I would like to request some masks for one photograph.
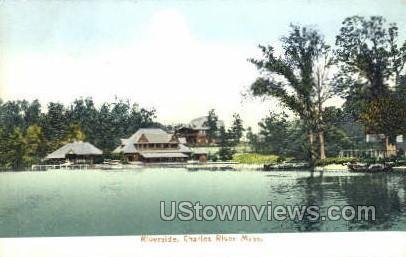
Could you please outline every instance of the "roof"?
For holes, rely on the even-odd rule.
[[[137,150],[134,145],[135,144],[126,144],[126,145],[122,147],[122,152],[125,153],[136,153],[137,151]]]
[[[148,152],[146,153],[141,153],[141,155],[145,158],[187,158],[188,156],[182,153],[178,153],[174,152],[173,153],[169,152],[168,153],[162,152]]]
[[[142,137],[143,135],[148,141],[148,143],[170,143],[174,136],[170,134],[161,129],[157,128],[143,128],[145,129],[140,129],[129,138],[126,140],[124,140],[124,143],[138,143],[138,142]]]
[[[76,142],[70,143],[65,145],[53,152],[48,155],[47,155],[45,159],[61,159],[65,158],[67,154],[80,155],[102,155],[103,152],[99,149],[93,145],[87,142],[77,141]]]
[[[129,138],[127,139],[121,139],[121,144],[117,148],[112,151],[116,154],[123,153],[142,153],[150,150],[143,151],[136,148],[135,144],[139,143],[139,139],[146,139],[150,143],[169,143],[174,142],[178,144],[180,142],[177,138],[161,129],[157,128],[150,128],[146,129],[140,129]],[[192,151],[191,149],[182,144],[179,144],[179,148],[173,149],[174,148],[151,150],[157,153],[157,152],[174,153],[191,153]]]
[[[205,124],[207,122],[208,118],[208,116],[202,116],[200,117],[199,117],[190,121],[189,126],[194,129],[202,130],[206,130],[210,128]],[[218,120],[216,125],[217,125],[218,128],[223,127],[224,127],[224,123],[222,120]]]
[[[114,149],[112,153],[118,154],[122,152],[123,146],[124,145],[120,145]]]
[[[121,146],[118,147],[112,152],[117,154],[122,153],[128,153],[126,154],[135,153],[140,153],[140,154],[153,152],[154,153],[183,153],[187,154],[193,152],[190,148],[182,144],[179,144],[179,148],[174,148],[176,149],[171,148],[165,149],[153,149],[141,150],[137,150],[134,145],[135,144],[127,144],[129,145]]]
[[[179,148],[178,151],[184,153],[191,153],[192,151],[191,149],[183,144],[179,144]]]

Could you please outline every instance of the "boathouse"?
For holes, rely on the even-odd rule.
[[[193,155],[193,151],[188,147],[180,143],[179,139],[174,135],[170,134],[159,128],[144,128],[139,130],[127,139],[121,139],[121,143],[113,152],[113,154],[122,154],[127,162],[143,162],[147,163],[166,162],[185,162],[192,159]]]
[[[91,164],[95,163],[96,158],[101,156],[103,153],[102,151],[93,145],[87,142],[75,141],[76,142],[66,144],[60,148],[46,156],[45,159],[46,161],[54,163],[60,163],[69,162],[75,164]]]

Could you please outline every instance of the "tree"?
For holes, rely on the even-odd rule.
[[[9,160],[9,156],[8,155],[9,151],[8,144],[8,136],[4,129],[1,126],[0,128],[0,169],[5,168],[7,168]]]
[[[270,46],[259,46],[262,51],[263,58],[259,60],[253,59],[249,60],[256,65],[262,76],[257,79],[251,86],[251,91],[254,96],[271,96],[276,98],[286,107],[295,113],[303,123],[308,135],[310,160],[314,162],[317,150],[314,141],[314,133],[323,128],[320,125],[320,119],[317,110],[317,99],[315,99],[317,85],[315,77],[315,67],[318,60],[328,54],[330,48],[324,41],[322,35],[314,29],[296,26],[290,26],[293,28],[288,35],[282,38],[282,45],[284,52],[283,56],[279,57],[275,55],[274,47]]]
[[[4,151],[5,149],[4,156],[1,158],[5,158],[5,168],[10,168],[14,170],[19,170],[23,168],[24,166],[24,152],[25,146],[24,141],[23,134],[20,129],[21,128],[16,128],[6,137]]]
[[[53,151],[60,147],[61,143],[63,140],[66,133],[67,128],[68,116],[65,107],[60,103],[49,102],[48,106],[48,110],[44,117],[43,124],[41,125],[44,129],[44,134],[45,138],[48,142],[49,151]]]
[[[216,114],[214,109],[211,109],[208,114],[207,118],[207,122],[206,120],[203,125],[208,127],[207,134],[207,136],[209,144],[213,142],[218,136],[219,129],[217,126],[218,121],[218,117]]]
[[[27,128],[32,125],[41,123],[42,116],[41,109],[41,105],[39,101],[37,100],[35,100],[31,102],[32,103],[26,102],[27,103],[23,105],[23,117],[25,125],[24,127]]]
[[[333,58],[330,54],[329,48],[325,48],[322,52],[319,57],[315,62],[315,69],[314,73],[315,81],[314,90],[315,92],[314,99],[316,107],[316,114],[317,120],[316,124],[319,142],[319,147],[320,159],[326,159],[325,144],[325,124],[323,121],[323,116],[324,110],[323,106],[326,101],[332,97],[334,91],[332,86],[331,75],[331,69],[334,63]]]
[[[13,168],[18,169],[37,162],[48,153],[67,143],[77,140],[81,141],[86,140],[99,147],[106,152],[111,152],[119,143],[121,138],[128,137],[141,127],[163,126],[153,120],[157,117],[154,109],[150,110],[123,100],[117,100],[113,103],[103,103],[100,108],[96,107],[91,98],[81,98],[76,100],[67,107],[60,103],[50,102],[47,107],[47,113],[42,113],[40,104],[36,99],[31,103],[25,100],[3,102],[0,98],[0,167],[9,169]]]
[[[140,128],[144,128],[160,126],[160,124],[153,122],[156,117],[156,110],[154,109],[149,110],[144,108],[139,108],[141,107],[137,104],[133,104],[131,109],[130,110],[128,120],[129,120],[129,124],[127,133],[130,134],[134,133],[136,131]]]
[[[337,47],[336,56],[340,64],[340,72],[337,77],[337,81],[336,85],[337,91],[341,92],[346,99],[354,109],[359,109],[356,113],[357,118],[365,123],[369,132],[378,133],[383,133],[388,137],[385,141],[387,150],[389,146],[388,144],[390,137],[393,142],[394,131],[393,127],[398,125],[394,123],[393,115],[389,115],[393,110],[398,108],[403,109],[405,104],[404,99],[396,99],[390,89],[392,84],[392,88],[399,90],[401,84],[401,80],[404,73],[406,60],[406,41],[401,44],[398,41],[398,27],[392,23],[388,25],[383,17],[375,16],[368,18],[358,16],[354,16],[345,19],[342,24],[339,35],[337,35],[336,42]],[[401,106],[394,107],[393,103],[400,100]]]
[[[94,142],[96,133],[95,132],[99,129],[97,126],[97,121],[98,111],[96,108],[92,98],[89,97],[84,99],[83,98],[77,99],[71,104],[67,112],[68,117],[70,126],[77,125],[83,133],[87,135],[87,139],[91,142]]]
[[[83,141],[86,139],[86,135],[82,129],[79,124],[70,124],[68,128],[64,137],[64,144],[69,143],[76,141]]]
[[[235,150],[232,147],[232,142],[230,142],[230,137],[231,137],[230,133],[225,130],[224,126],[221,126],[219,130],[219,139],[220,143],[219,144],[220,148],[218,152],[219,158],[223,161],[231,160],[232,159],[234,154],[235,154]]]
[[[7,101],[1,106],[0,113],[0,123],[3,128],[5,131],[5,133],[10,133],[14,131],[15,127],[17,127],[24,128],[25,126],[23,114],[22,101]]]
[[[34,164],[39,162],[41,158],[45,156],[46,144],[44,137],[43,132],[41,127],[35,124],[28,127],[24,136],[24,155],[23,159],[25,164],[30,165]]]
[[[94,131],[94,141],[93,143],[105,152],[109,152],[113,150],[116,146],[118,142],[116,136],[110,136],[114,134],[115,128],[113,124],[114,119],[111,113],[111,104],[107,103],[103,103],[99,109],[96,122],[95,122],[98,129]]]
[[[263,153],[266,152],[262,149],[263,145],[262,143],[261,145],[261,140],[260,140],[258,135],[253,132],[251,127],[249,127],[248,126],[246,135],[250,149],[251,152],[259,153]]]
[[[405,99],[398,99],[392,94],[374,100],[366,104],[367,108],[365,110],[361,115],[361,119],[371,133],[378,134],[384,131],[385,137],[385,145],[387,150],[390,143],[394,143],[396,136],[405,132],[406,113],[405,102],[404,104]]]
[[[244,130],[245,130],[243,126],[243,122],[239,114],[235,113],[234,115],[233,113],[233,120],[232,125],[230,129],[230,137],[231,135],[233,145],[235,145],[239,144],[241,139],[243,135]]]
[[[284,113],[278,114],[274,113],[270,113],[267,117],[265,117],[262,121],[258,123],[260,130],[259,134],[262,136],[263,141],[267,146],[267,152],[270,153],[283,156],[287,156],[288,151],[290,142],[289,141],[289,135],[290,131],[289,130],[290,124],[288,120],[287,121],[288,116]]]

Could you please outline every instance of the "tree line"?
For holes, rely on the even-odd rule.
[[[97,107],[91,97],[75,99],[69,106],[56,102],[50,102],[43,108],[38,100],[31,101],[21,100],[3,102],[0,98],[0,169],[6,169],[19,170],[41,162],[44,157],[49,153],[68,143],[75,141],[88,141],[104,151],[104,157],[111,157],[111,153],[120,142],[120,138],[127,138],[140,128],[161,128],[169,132],[176,129],[176,125],[164,125],[156,121],[156,109],[147,109],[127,100],[117,99],[113,102],[105,102]],[[209,128],[208,135],[210,141],[215,140],[220,147],[218,158],[225,160],[231,159],[234,152],[233,147],[239,143],[244,130],[242,120],[238,114],[233,114],[233,121],[229,129],[217,126],[218,117],[214,109],[209,111],[206,124]]]
[[[77,140],[85,140],[97,146],[107,155],[119,144],[121,138],[127,138],[139,128],[156,127],[164,126],[156,121],[156,110],[143,108],[126,100],[117,99],[113,103],[104,102],[97,108],[92,98],[81,98],[66,106],[57,102],[49,102],[44,112],[41,105],[37,99],[31,102],[24,100],[2,102],[0,98],[0,167],[4,169],[11,169],[18,170],[38,162],[49,153],[67,143]]]
[[[385,18],[378,16],[366,17],[354,16],[345,19],[337,36],[334,48],[327,44],[321,32],[310,27],[291,25],[291,30],[281,39],[282,53],[277,55],[275,45],[259,46],[263,58],[248,60],[259,69],[260,75],[250,87],[250,93],[256,97],[272,97],[296,115],[297,121],[289,122],[283,117],[272,114],[260,123],[261,132],[257,135],[249,133],[252,143],[260,148],[265,146],[258,141],[262,136],[268,144],[278,138],[283,141],[280,144],[281,149],[272,149],[277,152],[290,151],[301,151],[288,146],[301,138],[299,146],[305,153],[306,157],[313,162],[317,159],[324,159],[332,147],[326,144],[326,139],[334,143],[334,137],[341,137],[345,130],[337,125],[344,120],[356,124],[361,124],[362,133],[385,134],[385,149],[395,142],[396,135],[406,134],[406,77],[405,73],[406,53],[406,42],[400,42],[396,24],[386,22]],[[342,108],[325,108],[325,102],[335,95],[340,96],[346,101]],[[342,113],[342,120],[331,115]],[[302,140],[306,136],[306,143]]]

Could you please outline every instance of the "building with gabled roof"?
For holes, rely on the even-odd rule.
[[[96,157],[100,156],[104,153],[102,151],[93,145],[87,142],[75,141],[76,142],[69,143],[61,147],[55,151],[49,154],[45,158],[45,160],[53,162],[64,162],[68,161],[74,163],[80,163],[93,164]]]
[[[176,135],[183,140],[185,140],[188,145],[205,145],[218,143],[213,139],[210,143],[207,134],[209,128],[206,124],[208,120],[208,116],[202,116],[192,120],[187,124],[185,124],[177,128],[175,132]],[[217,128],[224,127],[224,123],[222,120],[218,120],[216,124]]]
[[[157,162],[184,162],[191,159],[193,154],[192,150],[186,146],[180,143],[179,139],[174,134],[170,134],[159,128],[142,128],[127,139],[121,139],[121,143],[113,152],[113,154],[123,154],[126,161],[129,162],[144,162],[148,163]]]

